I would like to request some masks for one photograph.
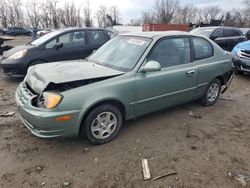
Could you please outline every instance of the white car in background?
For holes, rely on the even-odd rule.
[[[39,31],[37,33],[38,36],[42,36],[49,33],[53,31],[52,29],[47,29]]]

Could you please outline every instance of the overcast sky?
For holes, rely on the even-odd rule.
[[[144,10],[152,9],[154,5],[155,0],[90,0],[90,5],[93,13],[97,10],[100,5],[104,5],[108,7],[115,5],[119,8],[121,14],[122,22],[123,23],[127,23],[132,19],[141,17],[141,12]],[[182,5],[188,4],[192,4],[198,7],[201,7],[209,5],[213,5],[220,6],[222,9],[227,10],[231,10],[234,8],[242,8],[244,7],[243,0],[179,0]],[[59,4],[63,4],[66,2],[74,1],[77,4],[81,4],[85,1],[81,0],[58,0]]]

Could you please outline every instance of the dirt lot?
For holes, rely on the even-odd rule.
[[[127,122],[117,139],[108,144],[100,146],[91,146],[84,138],[60,139],[40,139],[30,134],[19,118],[14,99],[14,92],[21,80],[7,78],[0,70],[0,112],[17,112],[11,117],[0,117],[0,187],[89,187],[93,188],[104,187],[154,187],[164,188],[169,187],[174,188],[180,187],[191,188],[195,187],[228,188],[240,187],[237,181],[228,176],[229,171],[247,172],[250,168],[250,75],[236,76],[229,90],[221,98],[215,106],[206,108],[194,102],[142,117],[134,121]],[[148,181],[143,181],[141,162],[142,157],[148,159],[152,177],[167,173],[175,172],[178,174],[153,181],[152,179]],[[189,115],[191,110],[195,117]]]

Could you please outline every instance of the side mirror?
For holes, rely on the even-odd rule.
[[[140,72],[144,72],[144,73],[148,72],[152,72],[159,71],[161,70],[161,66],[159,62],[155,61],[148,61],[140,70]]]
[[[57,42],[54,46],[54,48],[58,50],[58,49],[63,47],[63,43],[59,42]]]

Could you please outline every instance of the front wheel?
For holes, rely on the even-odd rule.
[[[221,84],[220,80],[216,78],[217,79],[212,80],[209,84],[203,96],[200,101],[201,104],[205,106],[210,106],[214,104],[215,104],[218,99],[220,95],[221,89]]]
[[[115,106],[107,104],[102,105],[98,106],[90,112],[85,121],[83,126],[84,126],[82,130],[81,130],[83,135],[86,135],[87,138],[91,144],[97,145],[104,144],[111,141],[112,140],[117,136],[121,128],[123,121],[122,114],[120,110]]]

